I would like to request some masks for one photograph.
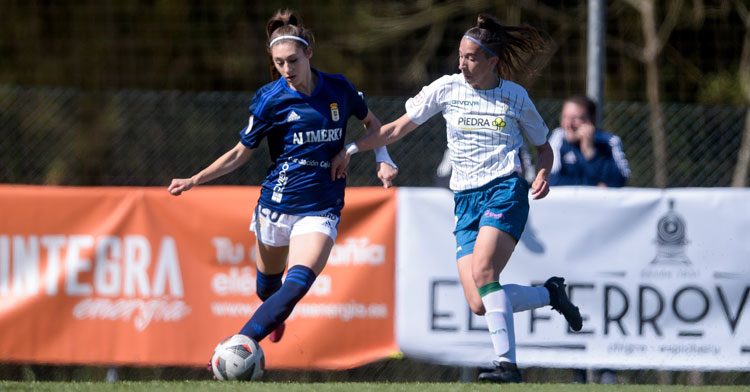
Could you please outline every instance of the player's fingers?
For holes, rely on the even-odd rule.
[[[331,176],[332,174],[331,180],[335,180],[342,177],[340,177],[342,170],[343,172],[343,166],[339,163],[335,163],[332,167],[332,171]]]
[[[179,191],[178,192],[179,185],[173,180],[171,184],[168,187],[169,194],[170,193],[174,195],[177,195]]]
[[[539,186],[539,188],[533,191],[532,194],[534,200],[542,199],[543,198],[548,194],[549,190],[548,184],[547,183],[543,183],[543,184]]]

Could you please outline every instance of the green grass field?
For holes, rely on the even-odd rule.
[[[750,386],[691,386],[673,385],[669,386],[653,385],[549,384],[524,384],[504,385],[468,383],[289,383],[285,382],[265,383],[200,381],[166,382],[162,381],[146,382],[118,382],[114,383],[70,382],[16,382],[0,381],[0,391],[53,391],[57,392],[88,391],[181,391],[251,391],[255,392],[308,391],[341,392],[376,391],[432,392],[453,391],[496,391],[500,389],[504,392],[572,392],[595,391],[610,392],[632,392],[723,391],[750,391]]]

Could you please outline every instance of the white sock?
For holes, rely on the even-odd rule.
[[[499,362],[516,362],[514,329],[512,305],[505,292],[498,282],[493,282],[479,288],[479,292],[486,311],[485,316],[493,346]]]
[[[509,299],[512,305],[513,312],[519,312],[550,305],[549,291],[543,286],[525,286],[513,284],[504,284],[502,287],[505,294]]]

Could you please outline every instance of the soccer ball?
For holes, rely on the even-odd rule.
[[[238,380],[251,381],[258,380],[264,372],[265,366],[265,361],[263,351],[257,342],[245,335],[238,334],[226,338],[217,345],[212,356],[211,363],[211,367],[215,377],[219,380]]]

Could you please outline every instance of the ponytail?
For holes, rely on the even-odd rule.
[[[266,27],[267,39],[267,48],[271,79],[276,80],[281,76],[274,65],[271,55],[271,43],[278,37],[294,37],[293,40],[304,48],[311,47],[314,43],[314,37],[311,31],[303,27],[301,21],[293,10],[283,9],[285,10],[278,10],[269,20]]]
[[[477,19],[477,25],[466,31],[465,36],[469,37],[483,47],[489,57],[498,56],[497,73],[502,79],[511,80],[520,83],[528,79],[539,70],[540,66],[535,60],[534,55],[545,53],[548,49],[549,41],[545,33],[529,25],[509,26],[502,25],[492,16],[485,14],[480,14]]]

